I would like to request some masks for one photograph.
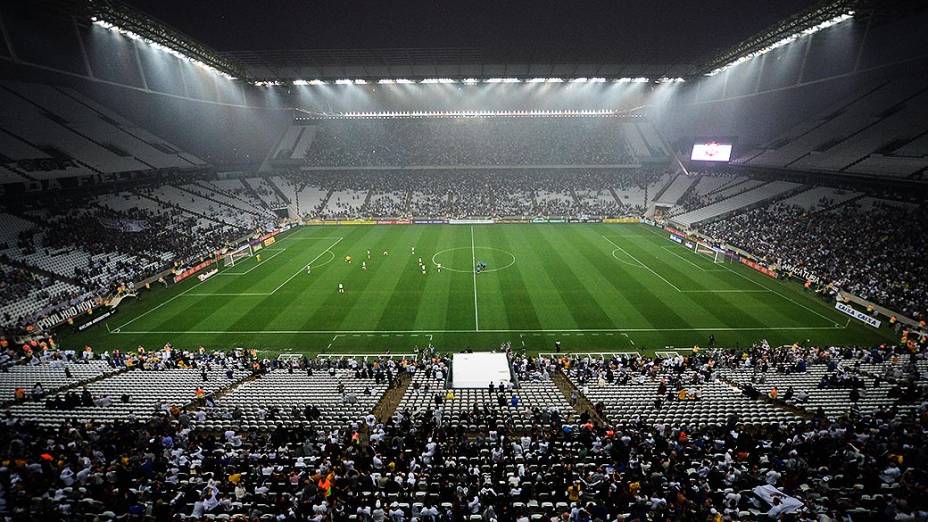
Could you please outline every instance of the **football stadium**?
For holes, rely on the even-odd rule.
[[[431,2],[38,0],[0,5],[0,520],[110,521],[519,522],[928,520],[928,4],[909,0],[811,0],[671,2]]]

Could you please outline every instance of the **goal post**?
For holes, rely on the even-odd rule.
[[[224,267],[233,267],[238,262],[243,259],[253,256],[254,252],[251,245],[246,245],[235,251],[226,253],[223,258],[224,260]]]
[[[724,252],[720,249],[711,246],[702,242],[697,242],[694,247],[694,251],[698,254],[705,255],[713,259],[713,262],[719,264],[724,263],[726,258]]]

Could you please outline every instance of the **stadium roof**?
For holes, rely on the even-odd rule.
[[[525,1],[441,2],[417,0],[384,4],[375,0],[339,1],[282,0],[271,2],[232,0],[130,0],[126,3],[217,50],[217,54],[237,64],[248,78],[279,79],[318,78],[328,80],[337,78],[509,77],[674,77],[697,73],[704,61],[799,12],[818,5],[814,0],[781,0],[765,3],[762,9],[737,0],[706,0],[695,5],[669,0],[589,0],[579,3],[548,0]]]

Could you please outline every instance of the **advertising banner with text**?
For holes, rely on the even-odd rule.
[[[872,317],[861,311],[857,310],[849,305],[841,302],[836,302],[835,308],[840,311],[875,328],[879,328],[881,324],[881,321]]]
[[[753,261],[746,258],[741,258],[741,263],[753,269],[770,277],[774,278],[778,278],[778,274],[774,271],[759,263]]]
[[[214,259],[210,258],[198,264],[179,273],[174,275],[174,282],[178,283],[191,276],[214,263]]]

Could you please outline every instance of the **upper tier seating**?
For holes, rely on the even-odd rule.
[[[783,181],[776,181],[759,185],[753,188],[698,209],[675,216],[672,220],[687,227],[709,220],[715,219],[787,193],[801,187],[801,184]]]

